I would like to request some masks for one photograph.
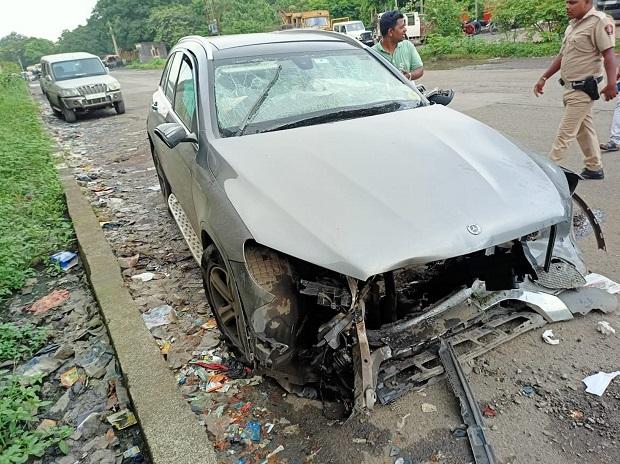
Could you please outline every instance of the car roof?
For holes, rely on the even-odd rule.
[[[343,43],[348,43],[358,48],[358,43],[361,46],[357,41],[352,41],[342,35],[327,31],[311,30],[294,30],[266,33],[242,34],[205,37],[199,36],[191,36],[183,38],[180,42],[188,40],[194,40],[202,43],[207,48],[210,46],[219,51],[229,50],[234,48],[249,47],[273,44],[320,42]]]
[[[41,59],[42,63],[44,61],[49,63],[53,63],[74,60],[78,59],[93,58],[99,58],[96,56],[88,53],[82,52],[77,52],[73,53],[66,53],[58,54],[43,56]]]

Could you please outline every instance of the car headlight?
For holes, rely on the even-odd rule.
[[[73,97],[80,96],[79,91],[78,93],[77,89],[62,89],[59,91],[59,95],[62,97]]]
[[[112,82],[107,84],[108,91],[115,91],[120,90],[120,84],[117,82]]]

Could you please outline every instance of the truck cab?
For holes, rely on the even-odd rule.
[[[374,45],[374,40],[370,31],[367,31],[362,21],[344,21],[342,22],[334,23],[332,27],[333,31],[339,33],[349,36],[356,39],[368,46]]]

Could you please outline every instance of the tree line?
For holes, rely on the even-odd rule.
[[[499,21],[506,29],[517,26],[534,28],[549,23],[559,30],[565,25],[564,0],[446,0],[139,0],[98,0],[86,23],[71,30],[64,30],[56,42],[34,37],[27,37],[14,33],[0,39],[0,61],[18,62],[25,66],[38,62],[42,55],[54,53],[85,51],[101,56],[114,52],[112,35],[121,50],[134,50],[137,42],[151,41],[164,42],[169,48],[185,35],[209,35],[214,32],[213,25],[217,25],[219,34],[262,32],[277,30],[281,23],[279,11],[329,10],[332,17],[346,17],[363,21],[367,27],[372,26],[376,13],[392,9],[397,5],[403,11],[424,11],[427,20],[437,35],[448,36],[459,34],[464,12],[470,17],[489,9],[496,13]]]

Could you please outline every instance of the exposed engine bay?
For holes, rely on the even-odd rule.
[[[462,362],[470,360],[528,331],[556,321],[571,319],[574,313],[585,313],[595,308],[607,311],[615,310],[617,303],[615,297],[597,289],[583,288],[585,280],[576,267],[563,258],[543,256],[540,264],[533,256],[534,242],[550,243],[555,240],[553,228],[543,234],[536,234],[464,256],[408,267],[376,276],[364,282],[288,257],[291,276],[298,293],[295,316],[299,321],[286,324],[290,328],[295,327],[294,336],[284,338],[275,331],[264,330],[267,337],[284,342],[286,357],[275,357],[265,373],[275,378],[288,390],[306,397],[341,402],[347,411],[372,409],[376,402],[387,404],[414,389],[419,389],[439,379],[444,370],[438,356],[439,340],[448,340]],[[265,248],[263,259],[273,259],[273,251]],[[261,256],[261,245],[255,245],[254,252]]]

